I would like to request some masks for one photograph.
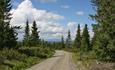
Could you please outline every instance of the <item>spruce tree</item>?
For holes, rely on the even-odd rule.
[[[27,19],[25,29],[25,33],[23,42],[25,46],[29,46],[30,44],[30,32],[29,25],[29,21]]]
[[[94,47],[92,46],[95,46],[95,42],[97,38],[98,35],[96,33],[97,31],[96,30],[98,26],[95,24],[92,25],[93,27],[94,34],[92,39],[91,40],[91,46],[93,51]]]
[[[65,48],[64,37],[62,36],[61,40],[61,44],[62,48]]]
[[[91,49],[90,44],[90,38],[87,26],[87,24],[85,24],[85,26],[83,30],[81,43],[81,47],[84,52],[87,52]]]
[[[0,3],[0,47],[3,48],[11,48],[16,46],[16,41],[17,37],[16,39],[17,33],[15,32],[15,28],[14,28],[10,26],[11,14],[9,13],[12,7],[11,2],[11,0],[1,0]]]
[[[78,28],[75,40],[74,41],[74,47],[76,48],[80,48],[81,44],[81,39],[80,28],[80,24],[78,24]]]
[[[35,45],[39,44],[39,34],[38,36],[39,32],[36,24],[36,20],[35,22],[34,20],[32,28],[31,40],[33,45]]]
[[[114,54],[115,52],[115,16],[114,18],[115,14],[114,16],[115,12],[115,0],[91,0],[93,4],[93,5],[95,8],[97,13],[95,15],[91,15],[92,18],[97,21],[97,25],[96,23],[97,29],[94,30],[95,36],[96,34],[96,39],[94,43],[96,45],[93,45],[94,50],[95,50],[98,57],[99,58],[105,59],[108,58],[113,58],[113,57],[115,58]]]
[[[16,47],[17,45],[17,38],[18,40],[17,36],[19,34],[15,31],[18,29],[20,29],[20,26],[19,28],[17,27],[11,27],[9,33],[9,42],[5,44],[10,48],[18,48]]]
[[[71,37],[70,30],[68,30],[68,35],[66,41],[67,48],[71,48],[72,47],[71,44]]]

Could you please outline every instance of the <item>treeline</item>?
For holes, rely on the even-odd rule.
[[[27,20],[25,28],[25,33],[23,43],[23,45],[30,47],[32,46],[36,46],[36,45],[40,44],[39,32],[41,31],[38,31],[37,25],[35,20],[34,22],[33,20],[33,24],[31,28],[31,35],[30,32],[29,21]]]
[[[19,43],[19,45],[22,44],[20,45],[29,47],[33,46],[42,45],[46,43],[51,43],[46,41],[45,42],[42,38],[41,40],[39,35],[40,31],[39,31],[35,20],[33,20],[33,23],[31,29],[30,28],[29,24],[29,20],[27,19],[25,24],[24,33],[23,41],[21,42],[17,41],[18,39],[17,34],[18,36],[17,30],[22,29],[22,27],[20,26],[13,26],[10,24],[10,20],[12,19],[10,11],[12,9],[11,0],[2,0],[4,1],[0,1],[0,49],[6,48],[10,49],[11,48],[17,48]]]
[[[33,26],[32,24],[31,30],[29,26],[29,21],[27,20],[25,24],[25,28],[23,41],[21,42],[17,41],[18,39],[17,34],[18,36],[17,30],[21,29],[21,26],[13,26],[10,24],[10,20],[12,19],[10,11],[12,7],[11,0],[1,0],[0,3],[0,70],[22,70],[20,69],[25,68],[37,63],[44,59],[45,59],[52,56],[53,55],[55,51],[51,48],[49,46],[51,45],[50,42],[45,41],[41,39],[40,40],[39,32],[40,32],[37,27],[36,21],[33,21]]]
[[[96,11],[96,14],[94,15],[90,15],[92,19],[96,21],[96,24],[91,25],[93,26],[93,30],[94,34],[93,38],[90,38],[90,34],[89,36],[87,25],[86,24],[83,30],[83,32],[81,35],[80,31],[81,33],[80,29],[80,25],[78,25],[78,28],[76,36],[73,47],[77,49],[77,53],[78,51],[80,55],[79,56],[83,59],[85,59],[81,57],[84,57],[90,58],[92,57],[86,55],[92,55],[94,59],[95,58],[99,60],[106,61],[114,61],[115,59],[115,0],[91,0],[92,4],[94,7]]]
[[[64,40],[65,37],[62,36],[61,41],[57,43],[58,45],[58,49],[67,49],[75,51],[79,53],[80,59],[89,58],[105,61],[115,61],[115,0],[91,0],[91,2],[93,6],[96,11],[97,12],[93,15],[90,15],[91,18],[97,22],[94,24],[92,24],[94,34],[93,38],[90,37],[88,27],[86,23],[82,32],[80,26],[80,24],[78,24],[75,40],[74,38],[74,41],[71,40],[71,35],[70,30],[68,30],[68,34],[66,39]]]
[[[17,43],[16,40],[17,40],[17,36],[16,38],[17,34],[15,30],[16,28],[17,27],[12,27],[10,24],[11,16],[10,18],[11,14],[9,13],[10,11],[12,6],[11,5],[10,0],[3,0],[1,1],[0,2],[0,49],[4,48],[8,48],[15,47]]]
[[[93,25],[94,36],[92,40],[93,41],[92,44],[93,50],[96,52],[97,58],[107,60],[105,59],[110,60],[115,60],[115,0],[92,0],[92,3],[95,8],[97,13],[95,15],[91,15],[92,18],[97,21],[97,22],[98,23]]]
[[[24,36],[22,44],[24,46],[32,48],[30,47],[34,46],[45,47],[53,49],[54,49],[53,45],[54,46],[53,42],[49,42],[42,39],[40,39],[39,33],[41,32],[39,31],[37,26],[36,21],[33,21],[33,23],[31,28],[30,30],[29,22],[27,19],[26,24],[24,32],[25,30],[24,35]]]
[[[51,47],[55,49],[62,50],[72,49],[72,43],[70,30],[68,30],[66,39],[65,41],[65,36],[62,35],[60,38],[60,41],[55,41],[50,43]]]

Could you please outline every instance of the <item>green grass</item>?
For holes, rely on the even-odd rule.
[[[24,70],[32,66],[33,65],[37,64],[38,63],[39,63],[45,59],[50,57],[53,56],[54,52],[55,54],[54,50],[53,50],[49,48],[42,48],[38,47],[40,48],[36,47],[28,48],[24,47],[26,48],[16,49],[6,49],[0,50],[0,70]]]
[[[90,66],[96,61],[93,59],[86,58],[89,56],[81,56],[80,58],[80,53],[73,53],[72,56],[74,62],[75,62],[77,69],[78,70],[89,70]]]
[[[79,58],[77,55],[77,53],[73,53],[72,56],[73,60],[75,63],[76,65]]]
[[[75,62],[76,66],[77,69],[75,70],[115,70],[115,64],[113,63],[104,62],[98,61],[96,60],[94,55],[93,55],[91,51],[90,53],[86,55],[86,54],[81,56],[81,61],[80,58],[80,54],[77,52],[75,52],[72,54],[73,60]]]
[[[36,57],[27,57],[26,59],[22,61],[14,60],[7,60],[3,62],[5,63],[0,65],[0,70],[23,70],[30,67],[35,64],[39,63],[44,60],[45,59],[43,59]]]

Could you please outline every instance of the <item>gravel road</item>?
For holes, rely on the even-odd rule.
[[[57,50],[54,56],[54,57],[48,59],[32,67],[26,70],[75,70],[74,64],[72,62],[72,58],[71,53],[65,51],[61,51]]]

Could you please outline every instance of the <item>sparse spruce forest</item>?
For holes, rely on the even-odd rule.
[[[72,37],[71,32],[69,29],[67,33],[67,38],[65,34],[60,37],[60,41],[55,42],[45,41],[45,40],[40,38],[40,32],[41,32],[37,26],[36,20],[33,20],[33,23],[31,27],[29,24],[29,20],[27,19],[25,23],[24,34],[22,42],[18,41],[18,34],[17,30],[23,29],[22,28],[22,26],[13,26],[10,24],[10,20],[12,19],[11,15],[12,15],[10,12],[12,8],[11,0],[0,0],[0,70],[23,70],[43,61],[48,58],[52,57],[55,53],[55,50],[62,50],[67,51],[72,53],[73,61],[74,61],[76,65],[78,70],[110,70],[114,70],[115,67],[114,68],[110,66],[113,65],[111,66],[115,66],[115,63],[114,65],[115,59],[115,0],[91,0],[92,6],[94,9],[96,13],[97,14],[91,14],[89,15],[92,19],[93,20],[97,22],[94,25],[92,22],[92,26],[94,34],[92,38],[90,37],[88,25],[86,23],[85,25],[82,32],[81,27],[81,26],[79,23],[77,26],[76,36],[74,40],[72,40]],[[105,65],[108,65],[108,69],[107,69]]]

